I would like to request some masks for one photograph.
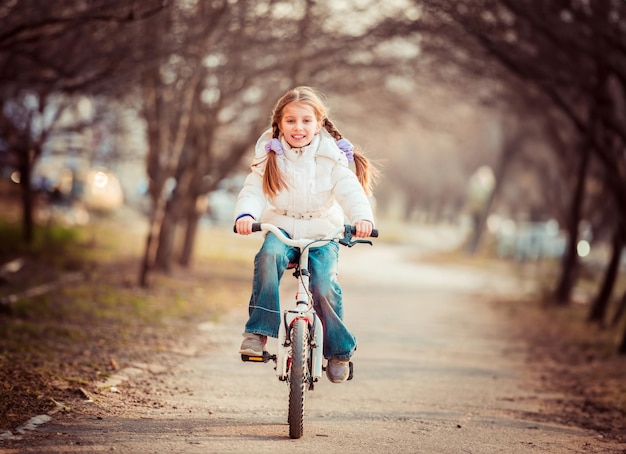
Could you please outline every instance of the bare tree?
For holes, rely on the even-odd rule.
[[[267,122],[272,103],[281,91],[299,84],[324,86],[327,92],[348,86],[353,90],[376,79],[381,80],[398,59],[387,56],[377,48],[380,38],[377,34],[383,25],[376,23],[362,30],[356,35],[348,33],[329,33],[324,29],[330,16],[326,3],[309,1],[294,3],[295,14],[285,15],[273,9],[273,2],[258,2],[254,5],[244,2],[226,3],[219,16],[202,2],[191,8],[194,14],[179,15],[172,20],[188,32],[185,45],[171,52],[182,67],[200,54],[204,64],[197,69],[201,75],[194,101],[189,105],[192,111],[184,145],[173,161],[169,175],[175,179],[175,188],[164,208],[162,220],[159,224],[158,244],[153,266],[166,270],[171,266],[176,229],[185,226],[185,238],[180,256],[180,263],[189,264],[194,234],[199,215],[196,210],[198,197],[210,190],[229,172],[238,165],[242,155],[251,145]],[[347,59],[351,53],[361,52],[369,57],[369,64]],[[164,56],[164,64],[171,66],[171,60]],[[209,19],[213,20],[211,27],[206,26]],[[198,49],[197,53],[190,52],[192,48]],[[162,33],[159,39],[169,36]]]
[[[624,82],[626,78],[624,35],[624,4],[620,2],[604,2],[592,5],[570,1],[555,1],[540,2],[503,0],[463,1],[432,0],[425,3],[424,22],[429,23],[431,29],[445,29],[451,38],[470,54],[487,56],[516,78],[533,87],[555,108],[567,118],[585,146],[578,150],[580,158],[579,188],[584,187],[585,170],[590,159],[599,161],[606,170],[607,184],[623,218],[626,206],[626,165],[623,150],[626,138],[624,116],[618,107],[624,105]],[[568,251],[563,262],[563,272],[556,293],[556,300],[566,304],[572,286],[576,261],[575,248],[583,194],[578,190],[573,200]],[[459,35],[473,38],[464,45]],[[612,97],[605,96],[610,90]]]
[[[94,1],[83,7],[70,0],[62,0],[53,4],[26,0],[19,2],[3,2],[0,6],[0,75],[0,136],[4,137],[4,147],[19,169],[22,198],[22,209],[25,241],[33,241],[33,228],[32,169],[42,153],[47,139],[56,127],[55,121],[72,98],[66,95],[60,102],[59,93],[68,95],[95,92],[105,89],[115,71],[129,69],[129,60],[122,51],[127,32],[136,22],[162,11],[164,2],[155,0],[144,2]],[[76,123],[74,129],[82,126]]]
[[[601,166],[605,184],[613,203],[603,205],[611,211],[617,240],[613,240],[613,258],[607,268],[603,285],[596,298],[591,318],[598,317],[607,303],[613,285],[614,263],[624,246],[620,240],[626,214],[626,156],[623,151],[626,145],[626,116],[623,111],[626,100],[626,29],[624,21],[626,6],[623,2],[613,1],[591,3],[566,0],[554,0],[542,2],[502,0],[463,1],[431,0],[421,3],[424,7],[423,24],[414,25],[429,32],[442,31],[447,42],[454,42],[462,51],[453,52],[452,58],[467,68],[472,66],[464,54],[496,62],[509,76],[521,81],[541,95],[549,111],[556,108],[569,122],[569,126],[577,137],[570,140],[578,165],[576,188],[571,201],[568,246],[563,260],[560,280],[556,287],[555,300],[560,304],[567,304],[576,278],[578,230],[583,214],[583,204],[588,196],[584,191],[590,167],[596,163]],[[442,54],[436,38],[431,43],[431,49]]]

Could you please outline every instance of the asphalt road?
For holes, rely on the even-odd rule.
[[[181,354],[179,361],[166,367],[155,365],[138,366],[134,371],[122,371],[129,379],[118,385],[118,393],[110,393],[107,409],[95,402],[85,418],[55,418],[34,430],[36,444],[5,452],[88,453],[112,452],[135,453],[383,453],[616,453],[589,431],[535,420],[548,396],[539,392],[534,377],[525,369],[523,344],[510,339],[503,315],[492,306],[497,295],[514,293],[518,284],[511,277],[468,268],[427,264],[406,257],[406,247],[378,244],[374,247],[343,248],[339,272],[344,291],[347,321],[359,339],[354,381],[334,385],[325,379],[307,395],[305,433],[300,440],[289,439],[287,421],[287,384],[278,381],[270,364],[242,363],[237,353],[246,313],[245,304],[217,322],[199,323],[195,347]],[[286,302],[292,301],[293,278],[284,282]],[[136,397],[143,393],[150,397],[142,401]]]

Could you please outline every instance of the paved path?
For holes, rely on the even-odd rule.
[[[408,260],[402,247],[379,244],[372,248],[364,247],[342,250],[341,275],[346,301],[346,318],[360,341],[355,359],[356,378],[339,386],[324,379],[307,398],[305,434],[301,440],[289,440],[286,420],[287,386],[276,379],[271,365],[242,363],[236,353],[246,313],[244,305],[217,322],[200,324],[197,335],[201,351],[187,357],[168,372],[154,374],[144,372],[120,387],[120,392],[110,396],[109,409],[95,407],[86,419],[56,418],[36,430],[37,446],[9,452],[235,453],[467,453],[616,453],[588,431],[532,420],[547,396],[538,394],[531,378],[524,371],[524,346],[508,339],[506,325],[490,303],[498,293],[509,293],[517,284],[496,274],[466,268],[430,265]],[[142,402],[124,400],[137,395],[140,389],[150,397]],[[293,279],[284,282],[288,289]]]

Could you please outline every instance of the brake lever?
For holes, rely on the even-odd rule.
[[[350,232],[348,228],[346,228],[344,232],[344,237],[338,240],[339,244],[343,245],[344,246],[352,247],[353,245],[352,240],[351,242],[352,237],[352,233]]]
[[[339,240],[338,239],[339,244],[344,245],[342,246],[352,247],[357,244],[361,243],[366,244],[373,245],[372,241],[368,240],[356,240],[352,241],[352,233],[348,231],[346,231],[344,237]]]
[[[349,247],[351,247],[358,243],[373,245],[372,241],[368,240],[356,240],[352,242],[351,243]]]

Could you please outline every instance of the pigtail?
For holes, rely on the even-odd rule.
[[[380,177],[380,172],[372,163],[369,159],[355,149],[354,154],[354,160],[356,176],[367,195],[371,195],[373,192],[373,187]],[[323,126],[330,135],[337,141],[343,137],[330,119],[326,117],[323,122]]]
[[[263,192],[271,199],[275,198],[281,190],[286,189],[287,186],[284,180],[284,178],[280,170],[276,153],[271,151],[267,153],[265,170],[263,176]],[[272,123],[272,138],[278,138],[280,133],[277,123]]]
[[[374,186],[378,181],[380,177],[380,172],[367,157],[362,154],[355,151],[354,154],[355,168],[357,177],[361,185],[364,189],[367,195],[372,195]]]

